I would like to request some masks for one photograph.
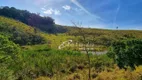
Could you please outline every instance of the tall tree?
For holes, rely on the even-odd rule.
[[[91,80],[91,63],[89,51],[86,45],[87,43],[88,45],[87,37],[86,33],[85,33],[83,28],[81,28],[82,23],[81,25],[81,23],[76,24],[76,23],[72,21],[72,24],[77,28],[78,32],[77,34],[80,34],[81,38],[82,36],[82,41],[84,45],[83,46],[85,51],[87,55],[87,59],[89,67],[88,70],[88,80]]]

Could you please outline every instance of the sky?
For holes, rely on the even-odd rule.
[[[142,30],[142,0],[0,0],[0,6],[4,6],[15,7],[15,8],[27,10],[34,13],[40,13],[41,16],[48,16],[52,17],[55,21],[56,24],[64,25],[73,26],[72,22],[79,23],[81,23],[82,27],[91,28],[97,28],[112,29],[116,29],[117,26],[120,29],[129,29]]]

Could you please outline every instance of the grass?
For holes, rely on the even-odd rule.
[[[59,80],[63,79],[65,77],[70,76],[81,71],[81,70],[85,70],[85,72],[88,68],[86,54],[83,54],[77,51],[65,50],[61,50],[51,49],[49,48],[45,45],[35,45],[31,46],[26,46],[22,48],[20,53],[19,54],[19,58],[14,60],[16,60],[15,64],[14,62],[8,66],[7,65],[7,69],[14,73],[12,74],[9,73],[9,75],[10,75],[16,79],[29,80],[35,79],[42,76],[45,76],[49,78],[55,78]],[[100,56],[96,55],[91,55],[90,53],[91,56],[92,68],[96,69],[96,71],[100,71],[105,69],[105,67],[110,67],[113,65],[113,61],[110,59],[105,55]]]
[[[70,36],[65,34],[56,34],[58,35],[52,34],[47,34],[43,33],[42,35],[45,37],[49,46],[54,49],[58,49],[58,46],[62,44],[63,42],[68,40],[76,38],[74,36]]]
[[[88,78],[88,64],[86,54],[82,54],[81,52],[68,49],[68,48],[64,50],[59,50],[57,49],[60,44],[65,41],[72,39],[76,41],[80,41],[80,35],[75,35],[77,30],[73,29],[69,29],[71,30],[71,34],[66,33],[62,34],[49,34],[42,32],[38,31],[38,35],[42,36],[44,38],[45,42],[44,44],[39,44],[29,45],[19,46],[17,47],[21,48],[19,53],[16,55],[19,57],[13,58],[13,59],[11,63],[6,64],[4,63],[9,61],[4,61],[0,67],[0,80],[11,80],[15,79],[22,80],[35,80],[33,79],[42,80],[87,80]],[[140,66],[136,67],[136,70],[132,71],[128,69],[127,70],[119,69],[114,63],[114,61],[105,54],[101,55],[94,55],[90,54],[91,60],[91,74],[92,80],[141,80],[142,74],[142,66]],[[116,40],[125,39],[137,38],[140,39],[142,38],[142,32],[140,31],[119,31],[121,30],[116,31],[110,30],[90,29],[85,29],[85,31],[87,35],[87,41],[91,42],[95,44],[96,50],[100,51],[104,48],[109,47],[111,42]],[[11,29],[16,27],[17,31],[21,31],[19,32],[23,34],[25,33],[29,36],[31,36],[28,34],[35,34],[34,28],[33,28],[18,21],[12,20],[14,19],[9,19],[4,17],[0,17],[0,25],[2,25],[0,28],[4,28],[6,30],[0,33],[5,33],[10,34],[7,32],[11,31]],[[108,43],[110,41],[109,45],[104,43]],[[8,30],[7,27],[11,27]],[[29,37],[28,38],[25,39],[29,39]]]
[[[92,80],[141,80],[142,78],[142,66],[140,66],[135,69],[137,70],[132,71],[128,70],[120,69],[117,67],[113,68],[115,69],[109,70],[105,70],[99,73],[97,73],[93,68],[91,72],[92,73],[91,76]],[[51,78],[43,76],[38,77],[36,80],[58,80],[56,79],[61,80],[88,80],[87,71],[88,70],[80,70],[76,72],[65,76],[58,76],[60,77],[55,76]]]

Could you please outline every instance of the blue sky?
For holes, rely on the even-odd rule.
[[[133,29],[142,30],[142,0],[0,0],[0,6],[6,6],[15,7],[19,9],[25,9],[31,12],[38,13],[40,13],[41,16],[50,16],[54,19],[57,24],[67,25],[71,26],[74,25],[70,22],[72,21],[77,22],[81,22],[83,27],[102,28],[111,29],[115,29],[117,25],[119,28],[120,29]]]

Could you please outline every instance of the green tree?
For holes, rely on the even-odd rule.
[[[141,63],[142,59],[142,40],[138,40],[134,39],[133,40],[129,40],[121,41],[113,42],[111,46],[110,51],[108,53],[109,56],[112,57],[120,68],[125,68],[129,66],[130,67],[133,69],[136,67],[134,66],[142,65],[142,61]]]

